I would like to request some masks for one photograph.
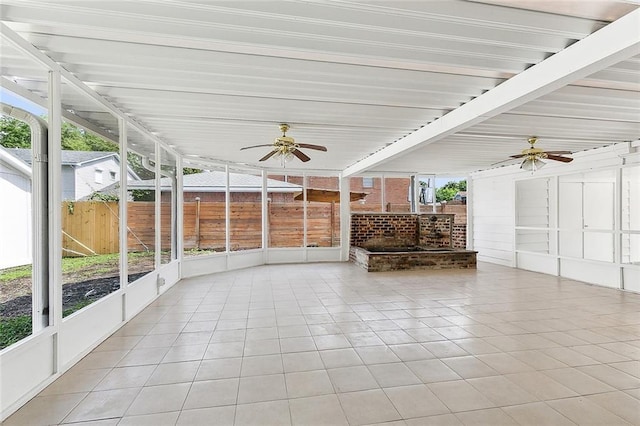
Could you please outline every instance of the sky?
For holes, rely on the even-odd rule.
[[[7,104],[20,108],[33,113],[39,116],[46,114],[46,110],[38,105],[19,96],[1,87],[0,88],[0,101]]]

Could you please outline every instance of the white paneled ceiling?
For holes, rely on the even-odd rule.
[[[344,170],[485,93],[639,7],[630,1],[587,1],[577,8],[574,1],[543,2],[510,0],[472,1],[273,1],[135,0],[127,1],[3,0],[0,9],[3,23],[177,151],[186,156],[257,165],[269,148],[241,151],[242,146],[269,143],[279,134],[278,123],[287,122],[296,141],[326,145],[328,153],[309,151],[312,161],[295,167],[322,170]],[[577,151],[640,138],[640,57],[634,55],[531,101],[427,145],[376,164],[371,170],[399,172],[462,173],[485,168],[525,148],[527,136],[538,135],[543,148]],[[2,75],[9,89],[14,82],[38,96],[46,98],[45,74],[7,41],[2,41]],[[65,108],[107,132],[118,133],[113,121],[91,102],[69,95],[64,98]],[[277,162],[259,164],[277,167]]]

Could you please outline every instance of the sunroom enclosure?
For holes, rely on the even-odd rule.
[[[443,28],[431,42],[454,41],[458,48],[440,49],[435,58],[422,49],[424,40],[410,33],[395,47],[367,57],[345,55],[371,36],[355,22],[379,15],[390,28],[374,26],[380,40],[404,29],[404,19],[387,19],[387,11],[360,10],[347,14],[339,8],[351,2],[312,3],[313,8],[336,7],[326,28],[342,26],[343,34],[322,49],[304,37],[283,37],[275,45],[251,23],[274,15],[257,13],[231,15],[251,38],[255,53],[232,50],[245,42],[225,30],[218,40],[169,11],[143,2],[104,2],[92,13],[98,26],[89,26],[74,6],[14,1],[0,23],[3,66],[2,89],[41,109],[36,115],[8,105],[1,111],[31,124],[30,166],[14,161],[0,148],[0,167],[12,167],[11,208],[2,207],[2,249],[29,265],[31,334],[0,351],[0,421],[8,417],[182,279],[238,269],[276,263],[345,262],[349,259],[350,212],[436,212],[435,175],[457,171],[468,181],[466,246],[478,252],[478,260],[606,286],[602,291],[640,291],[640,142],[638,136],[637,67],[640,41],[638,9],[618,19],[587,19],[537,11],[521,15],[513,8],[458,1],[466,16],[453,11],[420,18],[415,30]],[[330,147],[307,168],[256,162],[259,156],[242,159],[240,135],[237,124],[259,121],[264,129],[280,120],[302,123],[309,121],[310,140]],[[110,198],[87,202],[85,209],[63,189],[70,178],[63,160],[62,133],[68,124],[109,141],[119,161],[116,168],[96,167],[86,179],[92,184],[112,182]],[[89,258],[108,255],[114,276],[104,293],[83,292],[83,303],[69,302],[64,291],[67,278],[67,260]],[[572,164],[552,164],[532,174],[513,166],[490,168],[528,135],[548,137],[550,149],[571,150]],[[91,231],[112,244],[100,249],[78,239],[68,219],[83,220]],[[242,99],[226,117],[228,93],[205,84],[219,81],[219,65],[234,77],[227,91]],[[209,175],[208,190],[195,191],[184,169],[197,169]],[[141,9],[134,19],[103,19],[122,5]],[[190,14],[210,26],[225,16],[214,10]],[[177,21],[173,34],[153,21],[155,12]],[[186,109],[180,125],[171,124],[172,107]],[[505,303],[512,303],[507,281],[496,288]],[[266,102],[268,90],[289,96],[286,101]],[[310,190],[334,194],[330,202],[313,199]],[[449,34],[453,17],[465,25],[461,34]],[[518,21],[522,46],[515,48],[512,34]],[[296,44],[280,46],[286,40],[307,42],[305,56]],[[277,27],[291,29],[290,22],[300,22],[293,13]],[[149,70],[166,68],[167,73],[152,80]],[[263,83],[265,69],[272,72],[273,87]],[[187,47],[163,45],[171,40],[189,41]],[[250,143],[263,143],[265,133],[255,132]],[[105,63],[118,69],[101,77]],[[352,196],[374,194],[361,203]],[[254,103],[257,114],[242,116]],[[302,24],[297,35],[313,27]],[[133,170],[141,179],[129,182]],[[303,14],[315,15],[300,4]],[[145,99],[142,90],[155,93]]]

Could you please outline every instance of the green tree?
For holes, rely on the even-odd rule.
[[[61,144],[63,150],[94,151],[117,152],[119,148],[118,144],[106,140],[90,133],[67,122],[63,122],[61,130]],[[22,121],[9,116],[0,116],[0,145],[7,148],[29,148],[31,144],[30,129],[28,125]]]
[[[183,175],[195,174],[202,173],[203,171],[203,170],[195,168],[185,167],[183,169]]]
[[[24,122],[13,118],[9,116],[0,116],[0,145],[6,148],[29,148],[31,144],[31,134],[29,126]]]
[[[61,142],[63,150],[90,151],[118,152],[119,148],[118,144],[106,140],[90,133],[67,122],[63,122],[62,127],[62,133]]]
[[[462,191],[466,191],[467,185],[466,181],[462,181],[458,182],[451,181],[436,190],[436,202],[448,201],[452,200],[458,192]]]

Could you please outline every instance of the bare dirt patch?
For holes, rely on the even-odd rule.
[[[118,264],[102,264],[90,265],[78,271],[63,273],[63,309],[68,309],[80,304],[88,304],[105,296],[119,289],[120,281]],[[31,314],[32,306],[32,279],[30,276],[0,282],[0,318],[5,318]],[[154,268],[154,256],[139,257],[128,265],[129,283],[151,272]]]

